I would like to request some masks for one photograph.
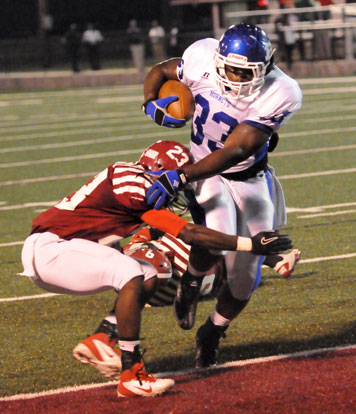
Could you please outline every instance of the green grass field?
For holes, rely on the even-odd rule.
[[[20,259],[22,243],[29,232],[32,219],[41,211],[78,188],[92,175],[116,160],[135,161],[145,147],[159,139],[169,138],[188,144],[190,129],[171,130],[159,127],[145,117],[140,110],[143,89],[137,85],[108,88],[1,94],[0,99],[0,328],[0,396],[39,391],[103,380],[94,368],[83,366],[72,358],[72,348],[93,331],[112,306],[115,295],[111,292],[84,297],[60,296],[10,300],[18,297],[45,294],[27,279],[16,275],[22,271]],[[286,231],[292,236],[294,243],[302,252],[302,260],[292,277],[286,281],[270,270],[264,269],[262,286],[258,288],[246,310],[231,326],[221,346],[219,362],[333,346],[356,344],[355,303],[356,279],[356,114],[356,78],[340,78],[336,80],[313,80],[301,83],[304,94],[303,108],[281,131],[281,141],[276,151],[271,154],[270,162],[275,168],[284,188],[289,213]],[[191,367],[194,355],[196,329],[206,318],[213,306],[212,300],[200,303],[196,326],[188,333],[177,328],[171,308],[147,308],[144,312],[142,332],[146,363],[152,371],[167,371]]]

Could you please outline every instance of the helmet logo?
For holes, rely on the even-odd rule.
[[[167,156],[176,162],[177,166],[180,167],[184,165],[189,162],[189,157],[187,153],[180,147],[176,145],[175,147],[167,151]]]
[[[248,62],[248,58],[245,56],[232,53],[229,53],[227,57],[231,63],[244,63]]]
[[[159,152],[154,150],[150,148],[143,154],[149,158],[154,159],[159,155]]]

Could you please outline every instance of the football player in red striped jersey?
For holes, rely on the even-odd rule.
[[[140,350],[140,334],[141,312],[144,305],[156,289],[157,281],[157,270],[148,262],[139,262],[110,246],[128,236],[145,224],[182,239],[185,243],[205,249],[242,250],[261,255],[272,254],[287,250],[292,246],[288,235],[282,235],[269,231],[260,233],[252,238],[232,236],[190,223],[167,209],[153,210],[148,207],[145,198],[146,192],[158,175],[168,169],[178,169],[192,162],[189,150],[180,143],[172,141],[161,141],[150,146],[136,163],[119,162],[112,164],[94,177],[78,190],[41,214],[34,219],[31,232],[25,241],[22,251],[23,275],[29,277],[38,286],[50,292],[83,295],[113,289],[119,292],[115,308],[115,312],[119,334],[118,342],[121,354],[122,373],[117,392],[119,397],[159,394],[174,385],[174,380],[155,378],[145,371]],[[99,352],[108,352],[108,348],[112,348],[111,343],[106,343],[106,348],[102,347]]]
[[[134,234],[127,245],[123,249],[124,253],[138,260],[144,260],[154,265],[157,269],[159,282],[156,290],[145,306],[159,307],[172,306],[180,279],[187,269],[189,260],[190,246],[171,235],[150,227],[144,227]],[[116,379],[120,377],[121,365],[121,359],[115,348],[108,352],[98,352],[97,344],[104,346],[97,341],[103,337],[105,343],[111,343],[114,348],[118,338],[118,332],[114,306],[107,316],[103,319],[93,334],[82,341],[73,349],[73,357],[84,364],[94,365],[105,377]],[[212,267],[203,278],[200,290],[200,299],[215,296],[224,282],[227,274],[222,257],[219,262]],[[279,254],[282,263],[290,260],[294,253]],[[267,261],[266,266],[271,262],[270,268],[274,268],[274,262],[278,256],[266,256]],[[159,254],[161,251],[164,255]]]

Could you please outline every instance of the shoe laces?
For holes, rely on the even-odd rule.
[[[144,366],[143,361],[138,368],[135,375],[141,386],[143,382],[143,381],[148,382],[155,382],[156,380],[155,378],[144,369]]]

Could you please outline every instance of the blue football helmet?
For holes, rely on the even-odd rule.
[[[250,24],[240,23],[242,24],[232,26],[222,35],[215,53],[216,75],[216,81],[223,95],[233,99],[243,98],[253,94],[262,88],[267,69],[270,63],[274,51],[267,35],[261,28]],[[225,65],[247,70],[252,74],[252,79],[245,82],[234,82],[229,80],[226,72]]]

